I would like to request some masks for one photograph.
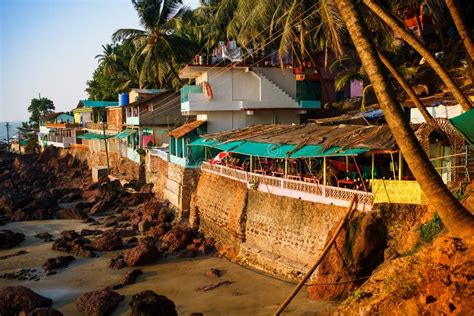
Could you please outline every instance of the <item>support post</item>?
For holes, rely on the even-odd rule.
[[[110,170],[109,155],[108,151],[108,147],[106,135],[105,130],[105,113],[102,118],[102,121],[103,137],[105,145],[106,156],[107,166],[107,175],[109,174]],[[100,143],[99,145],[99,151],[100,149]]]
[[[327,164],[326,157],[323,157],[323,185],[327,186]]]
[[[284,178],[286,178],[288,174],[288,157],[285,157],[285,161],[284,172]]]
[[[401,151],[399,151],[399,163],[398,161],[399,167],[399,180],[402,180],[403,172],[403,159]]]
[[[345,156],[346,171],[346,175],[347,175],[349,171],[349,167],[348,164],[349,164],[348,160],[349,160],[348,156]]]
[[[372,157],[371,172],[371,178],[373,182],[374,179],[374,153],[372,153]]]
[[[250,156],[250,172],[253,172],[253,156]]]

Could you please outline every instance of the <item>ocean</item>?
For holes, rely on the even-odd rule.
[[[7,138],[6,122],[2,121],[0,121],[0,142],[6,142]],[[10,137],[16,136],[18,134],[17,127],[19,127],[22,125],[21,122],[10,122],[9,133]]]

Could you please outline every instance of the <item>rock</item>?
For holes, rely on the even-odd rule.
[[[207,271],[206,271],[205,275],[212,278],[219,278],[221,275],[221,271],[217,269],[213,268],[212,268]]]
[[[123,244],[122,240],[119,236],[112,234],[102,234],[104,235],[100,237],[92,242],[91,245],[93,248],[99,251],[109,251],[118,250],[123,248]]]
[[[6,255],[4,255],[0,256],[0,260],[3,260],[13,257],[25,254],[29,253],[28,252],[23,250],[20,250],[15,253]]]
[[[0,311],[2,311],[2,316],[5,311],[5,315],[15,315],[22,311],[28,312],[32,311],[37,308],[42,307],[50,307],[53,302],[51,299],[44,297],[27,288],[23,286],[11,286],[0,289]]]
[[[184,249],[188,244],[192,242],[194,235],[193,231],[191,229],[178,226],[173,228],[162,237],[162,245],[167,248],[169,253],[172,253],[178,250]]]
[[[362,284],[365,280],[363,278],[370,274],[384,259],[384,249],[386,248],[387,238],[386,228],[379,214],[375,213],[355,213],[339,234],[334,245],[331,248],[319,266],[313,285],[308,286],[308,294],[311,299],[320,300],[331,300],[343,297],[349,292]],[[333,227],[327,237],[327,241],[332,238],[335,228]],[[333,284],[341,281],[361,279],[355,282],[342,282],[339,284]]]
[[[87,236],[94,235],[94,236],[103,234],[103,231],[101,230],[95,229],[97,230],[86,229],[82,229],[80,233],[81,236]]]
[[[27,312],[23,311],[19,313],[19,316],[62,316],[63,314],[59,311],[49,307],[44,307],[42,308],[37,308],[29,312]]]
[[[24,241],[25,237],[25,235],[21,233],[17,233],[10,230],[1,230],[0,233],[0,249],[10,249],[14,247]]]
[[[83,315],[92,316],[97,316],[108,315],[112,313],[120,302],[125,297],[115,292],[108,290],[99,290],[82,294],[75,302],[77,308]]]
[[[111,259],[109,263],[109,267],[113,269],[121,269],[125,267],[126,267],[126,262],[125,264],[124,258],[122,254],[119,254],[119,255]]]
[[[39,280],[41,276],[40,275],[36,269],[17,269],[17,270],[0,275],[0,278],[2,278],[10,280],[21,280],[19,281],[32,280],[37,281]]]
[[[41,232],[43,233],[39,233],[34,236],[45,241],[46,242],[52,241],[52,235],[50,233],[46,232]]]
[[[72,192],[66,194],[58,200],[58,203],[68,203],[72,202],[81,198],[82,196],[81,192],[78,190],[76,190]]]
[[[124,260],[128,267],[129,266],[146,265],[157,261],[161,257],[161,253],[159,252],[157,248],[154,244],[152,240],[146,238],[139,241],[136,247],[133,248],[126,251],[124,255]]]
[[[96,257],[96,254],[91,250],[95,249],[90,245],[90,240],[80,235],[74,231],[64,231],[61,233],[61,237],[55,240],[52,247],[53,250],[75,253],[77,255],[83,257],[91,258]]]
[[[113,208],[113,204],[114,204],[112,200],[99,200],[98,202],[93,205],[89,211],[90,214],[95,215],[103,213]]]
[[[57,218],[60,219],[71,219],[80,220],[85,219],[88,217],[86,213],[83,210],[74,208],[70,208],[66,209],[60,209],[57,213]]]
[[[106,227],[110,227],[119,225],[118,224],[117,217],[115,216],[111,216],[107,218],[106,219],[103,224]]]
[[[68,255],[70,256],[61,256],[53,258],[48,259],[42,266],[45,271],[49,271],[64,268],[68,266],[69,264],[75,260],[75,257]]]
[[[131,271],[127,271],[122,277],[120,284],[125,286],[126,285],[134,284],[136,280],[136,279],[139,275],[143,274],[143,271],[140,269],[135,269]]]
[[[150,290],[147,290],[133,295],[129,304],[131,308],[131,316],[177,316],[176,308],[174,302],[170,300],[165,296],[159,295],[154,292]]]

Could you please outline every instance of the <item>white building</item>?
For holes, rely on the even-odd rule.
[[[189,65],[180,71],[179,75],[181,79],[190,79],[195,80],[195,85],[184,86],[181,90],[181,111],[183,115],[196,115],[198,120],[207,120],[207,133],[236,129],[257,124],[299,124],[301,120],[301,115],[312,109],[317,109],[321,107],[321,90],[319,81],[305,79],[297,81],[292,69],[284,68],[254,68],[242,66],[225,66]]]

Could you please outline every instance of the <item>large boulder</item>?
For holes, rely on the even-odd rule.
[[[14,232],[10,230],[1,230],[0,233],[0,249],[9,249],[14,247],[24,241],[25,237],[25,235],[21,233]]]
[[[177,316],[176,308],[174,302],[162,295],[159,295],[154,292],[150,290],[146,290],[136,294],[132,296],[129,306],[131,307],[131,311],[130,316]]]
[[[192,242],[193,238],[195,235],[193,231],[190,228],[177,226],[174,227],[162,237],[161,241],[163,246],[167,248],[169,253],[172,253],[178,250],[185,249],[188,244]]]
[[[99,316],[108,315],[112,313],[120,302],[125,297],[115,292],[108,290],[98,290],[96,291],[88,292],[83,294],[77,299],[75,303],[77,308],[83,315],[92,316]]]
[[[78,220],[85,219],[88,217],[86,213],[83,210],[75,208],[70,208],[66,209],[60,209],[57,213],[57,218],[60,219],[73,219]]]
[[[161,256],[161,254],[158,249],[154,244],[153,240],[148,238],[144,238],[138,242],[137,246],[129,250],[124,253],[124,262],[129,266],[134,266],[150,264],[157,261]]]
[[[113,234],[103,234],[102,236],[92,242],[91,245],[93,248],[99,251],[109,251],[118,250],[123,248],[123,243],[121,237],[117,235]]]
[[[44,297],[27,288],[23,286],[12,286],[0,289],[0,315],[16,315],[22,311],[30,312],[36,308],[43,307],[50,307],[53,302],[51,299]]]
[[[67,255],[69,256],[60,256],[53,258],[48,259],[43,265],[43,269],[47,272],[50,271],[67,267],[67,266],[75,260],[74,256]]]
[[[384,258],[384,253],[387,243],[387,235],[386,228],[380,215],[376,213],[362,213],[358,212],[346,223],[341,231],[338,235],[334,244],[319,266],[314,282],[308,286],[308,293],[310,298],[317,300],[331,300],[341,298],[345,296],[351,291],[361,285],[377,266],[383,262]],[[327,242],[331,239],[334,233],[335,227],[333,227],[327,237]],[[347,282],[345,281],[356,280],[353,282]]]

